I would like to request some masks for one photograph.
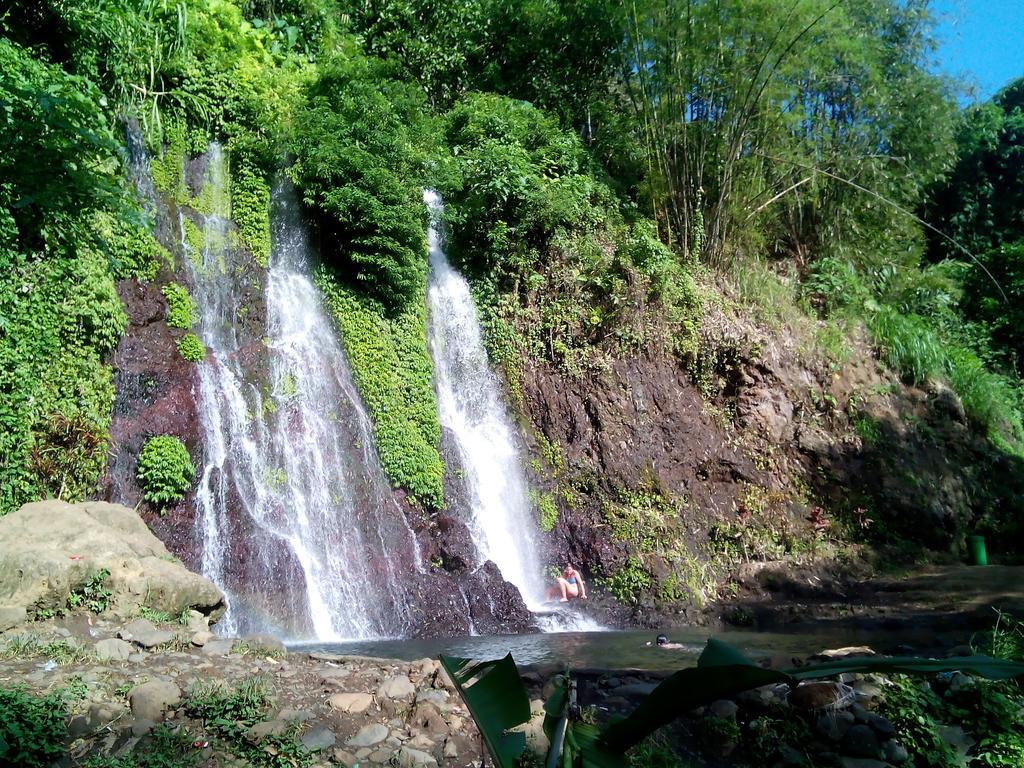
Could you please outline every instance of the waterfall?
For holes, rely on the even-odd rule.
[[[544,601],[544,588],[535,535],[538,526],[529,495],[517,443],[502,396],[500,383],[490,368],[468,282],[451,267],[444,250],[441,230],[442,202],[437,192],[426,190],[423,197],[430,213],[429,244],[430,274],[428,292],[430,345],[435,367],[435,378],[441,426],[453,435],[471,499],[472,517],[469,527],[481,561],[492,560],[506,579],[518,587],[528,605],[535,606]]]
[[[258,271],[233,243],[226,162],[220,146],[212,144],[201,197],[207,213],[200,217],[204,239],[202,253],[191,252],[182,226],[193,290],[201,315],[199,332],[208,354],[199,365],[200,403],[204,455],[196,499],[198,537],[202,543],[202,571],[227,593],[229,609],[221,627],[229,634],[268,630],[291,639],[332,640],[400,636],[410,624],[408,601],[401,587],[410,571],[423,572],[416,540],[379,467],[369,420],[356,393],[347,361],[309,272],[310,250],[295,191],[282,180],[272,192],[272,254],[264,287],[259,285]],[[245,339],[239,330],[252,302],[261,292],[267,311],[263,337]]]

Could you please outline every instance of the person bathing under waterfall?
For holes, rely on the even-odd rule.
[[[547,598],[550,600],[560,595],[560,602],[567,602],[572,598],[587,599],[585,584],[580,573],[570,565],[566,565],[561,576],[556,578],[556,585],[548,588]]]

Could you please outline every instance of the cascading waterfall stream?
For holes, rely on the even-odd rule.
[[[199,368],[204,460],[196,499],[204,574],[225,590],[230,605],[222,629],[229,634],[267,630],[290,638],[329,640],[400,636],[409,624],[408,604],[401,593],[401,566],[423,572],[416,540],[379,467],[369,420],[354,388],[348,363],[309,272],[310,251],[295,191],[283,181],[272,190],[272,256],[265,287],[266,337],[243,343],[238,330],[254,275],[241,262],[231,240],[226,163],[220,146],[211,145],[202,196],[210,212],[203,217],[203,253],[188,253],[194,294],[201,314],[200,335],[209,352]]]
[[[516,586],[531,609],[538,610],[546,597],[535,537],[537,524],[520,458],[520,451],[502,398],[500,382],[490,368],[469,283],[450,266],[443,247],[441,224],[443,205],[438,193],[428,189],[423,195],[432,219],[428,235],[430,266],[428,301],[430,316],[429,338],[435,367],[435,376],[441,425],[454,436],[472,505],[470,529],[481,560],[492,560],[505,578]]]

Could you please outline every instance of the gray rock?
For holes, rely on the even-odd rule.
[[[739,708],[735,702],[727,699],[720,699],[713,702],[709,707],[710,714],[715,717],[730,719],[735,718]]]
[[[416,695],[416,699],[417,703],[424,701],[434,704],[440,707],[448,703],[450,696],[446,691],[437,689],[420,690]]]
[[[413,768],[416,766],[437,766],[437,761],[431,754],[405,746],[398,751],[396,758],[399,768]]]
[[[328,698],[328,704],[330,708],[339,711],[349,713],[359,713],[363,712],[370,707],[373,701],[372,695],[368,693],[356,692],[352,693],[342,693],[334,694]]]
[[[347,768],[354,768],[355,765],[359,758],[352,754],[340,748],[337,748],[333,750],[332,758],[335,763],[345,766]]]
[[[123,640],[129,641],[134,644],[145,649],[149,649],[170,642],[176,637],[172,631],[158,629],[153,623],[145,619],[137,619],[118,631],[117,636]]]
[[[27,620],[27,613],[26,606],[22,605],[20,606],[0,607],[0,632],[6,631],[26,622]]]
[[[971,690],[976,687],[976,682],[973,677],[958,671],[951,674],[949,678],[949,690],[954,693],[959,693],[963,691]]]
[[[208,631],[209,627],[209,620],[205,615],[195,610],[190,610],[188,616],[186,627],[187,631],[194,633],[204,631]]]
[[[871,726],[876,733],[883,739],[893,738],[896,734],[896,728],[885,718],[879,715],[873,713],[868,716],[867,724]]]
[[[383,741],[387,737],[389,732],[387,726],[377,723],[364,726],[352,737],[346,741],[346,745],[352,747],[368,747]]]
[[[844,752],[849,755],[855,757],[877,759],[881,753],[880,743],[876,734],[870,726],[863,724],[854,724],[847,731],[842,740],[842,747]]]
[[[850,713],[854,716],[855,720],[860,723],[868,723],[871,713],[860,704],[854,703],[849,709]]]
[[[104,568],[110,572],[104,584],[112,592],[110,604],[120,615],[131,615],[144,606],[178,616],[185,609],[194,608],[217,617],[224,611],[223,595],[211,581],[190,571],[171,557],[165,546],[149,529],[138,513],[128,507],[100,502],[68,503],[56,500],[29,503],[0,519],[0,592],[7,607],[28,610],[64,607],[69,593]]]
[[[818,733],[827,739],[833,742],[838,742],[842,740],[855,722],[855,716],[851,713],[846,711],[823,713],[818,719],[816,723],[816,729]]]
[[[937,731],[940,738],[957,752],[962,757],[966,756],[969,751],[977,742],[959,726],[941,726]]]
[[[133,736],[138,737],[144,736],[153,730],[156,724],[153,720],[144,718],[134,720],[130,725],[130,728]]]
[[[283,642],[279,639],[273,636],[265,634],[257,634],[244,637],[242,641],[254,650],[265,653],[276,654],[286,654],[286,648]]]
[[[202,647],[212,640],[216,637],[213,633],[208,630],[201,630],[194,633],[191,637],[190,641],[193,646]]]
[[[288,708],[284,708],[277,714],[277,719],[292,722],[305,722],[313,719],[313,713],[307,710]]]
[[[305,749],[310,752],[319,751],[333,747],[336,742],[336,737],[335,733],[322,724],[316,724],[301,735],[300,740]]]
[[[181,691],[176,685],[167,681],[153,680],[141,684],[134,687],[129,694],[129,700],[132,712],[136,719],[147,719],[156,722],[162,722],[167,710],[178,705],[181,700]]]
[[[407,676],[399,675],[390,678],[381,683],[378,689],[377,695],[379,699],[411,700],[415,695],[416,691],[414,686]]]
[[[200,653],[205,656],[225,656],[231,653],[237,642],[233,639],[228,638],[224,639],[217,639],[206,642],[202,647]]]
[[[257,723],[250,727],[244,736],[250,743],[257,744],[269,736],[282,736],[288,731],[289,723],[281,719],[275,719]]]
[[[356,758],[361,760],[367,758],[372,754],[373,750],[367,747],[365,747],[357,750],[355,753]]]
[[[370,762],[382,764],[391,764],[391,759],[394,753],[390,748],[381,748],[371,753],[368,759]]]
[[[147,658],[147,654],[140,651],[132,654],[128,657],[128,661],[132,663],[138,664],[142,664],[145,660]]]
[[[632,684],[620,685],[614,691],[615,694],[621,696],[636,696],[647,697],[657,687],[655,683],[630,683]]]
[[[132,645],[120,639],[114,638],[108,638],[97,642],[94,647],[95,653],[97,657],[100,661],[127,661],[134,651]]]
[[[891,763],[898,765],[903,763],[909,760],[909,754],[906,748],[896,739],[891,739],[883,744],[883,753],[886,760]]]

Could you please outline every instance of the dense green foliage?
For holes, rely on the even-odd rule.
[[[427,342],[424,303],[419,303],[396,315],[385,313],[373,302],[362,299],[350,289],[342,286],[333,274],[325,269],[318,273],[317,282],[338,325],[354,374],[355,381],[374,421],[379,455],[385,471],[395,484],[408,490],[414,498],[435,509],[443,505],[443,464],[439,453],[441,433],[432,376],[433,370]]]
[[[101,109],[103,98],[95,85],[34,59],[28,52],[0,37],[0,237],[0,515],[27,501],[49,495],[75,501],[92,491],[105,464],[107,432],[114,393],[111,372],[101,361],[114,347],[126,322],[112,279],[103,234],[115,240],[130,228],[93,228],[97,217],[126,216],[116,176],[116,143]]]
[[[422,300],[426,277],[425,215],[414,170],[420,159],[415,152],[410,124],[420,107],[416,91],[402,82],[388,78],[385,68],[356,53],[349,55],[342,53],[321,64],[319,78],[311,86],[296,121],[296,164],[293,172],[308,205],[318,212],[324,255],[350,283],[391,310],[398,310]]]
[[[139,456],[137,475],[144,492],[144,497],[147,502],[162,507],[176,503],[183,497],[193,482],[196,472],[187,449],[179,438],[165,435],[149,438]]]
[[[64,740],[68,737],[65,723],[66,705],[64,698],[59,692],[41,698],[30,695],[22,688],[0,689],[0,712],[4,713],[0,720],[0,764],[30,768],[47,768],[64,755]]]

